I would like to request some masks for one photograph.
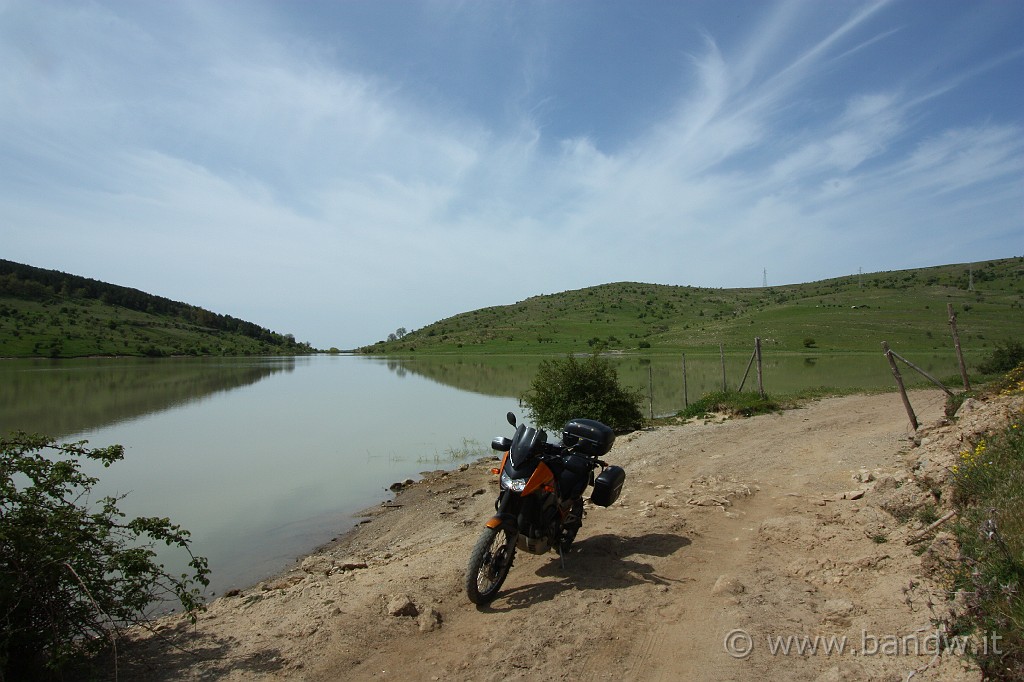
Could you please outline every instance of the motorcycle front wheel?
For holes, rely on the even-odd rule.
[[[516,549],[516,534],[503,527],[496,528],[485,528],[471,554],[466,579],[466,591],[471,602],[478,605],[488,604],[495,598],[511,567]]]

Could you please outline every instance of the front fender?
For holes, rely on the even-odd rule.
[[[514,498],[519,498],[509,491],[505,490],[500,493],[496,506],[496,514],[485,523],[486,527],[496,529],[504,525],[513,528],[517,528],[516,515],[509,510],[509,508]]]

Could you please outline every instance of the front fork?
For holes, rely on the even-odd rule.
[[[486,527],[496,529],[504,525],[508,529],[518,532],[517,515],[515,510],[509,510],[514,498],[512,492],[507,490],[501,490],[495,504],[496,514],[485,523]]]

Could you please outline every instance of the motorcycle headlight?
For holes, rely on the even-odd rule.
[[[518,493],[523,491],[528,480],[524,478],[516,479],[512,479],[507,473],[503,471],[500,479],[501,487]]]

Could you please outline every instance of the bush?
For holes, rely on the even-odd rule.
[[[964,595],[964,601],[952,618],[953,631],[985,637],[998,644],[998,650],[987,648],[972,652],[986,679],[1020,679],[1014,674],[1024,670],[1024,516],[1019,512],[1024,505],[1024,414],[1018,413],[1012,423],[1002,431],[988,434],[960,453],[957,463],[952,467],[953,502],[959,516],[953,526],[960,550],[958,559],[950,566],[954,592]]]
[[[559,431],[567,421],[576,418],[596,419],[618,432],[632,431],[643,426],[644,420],[640,406],[644,396],[639,389],[626,389],[619,384],[617,373],[610,362],[594,354],[581,362],[571,355],[562,360],[545,360],[541,362],[530,389],[521,397],[535,423],[542,428]]]
[[[742,393],[730,391],[724,392],[713,392],[705,394],[698,400],[676,415],[685,418],[701,417],[713,412],[719,412],[748,417],[760,414],[775,412],[781,409],[780,404],[769,396],[762,397],[756,393]]]
[[[119,628],[147,620],[147,608],[159,600],[175,598],[190,615],[203,606],[198,585],[208,586],[207,559],[191,555],[189,533],[165,518],[140,517],[127,521],[116,505],[121,498],[105,497],[90,505],[90,491],[98,481],[80,470],[82,458],[102,463],[106,467],[124,456],[120,445],[97,449],[85,448],[86,442],[59,445],[51,438],[18,433],[0,439],[0,620],[0,679],[35,678],[90,659],[113,642]],[[155,541],[177,546],[189,553],[192,575],[171,576],[156,562],[152,546]]]
[[[1014,340],[1010,340],[1003,343],[996,342],[996,347],[991,356],[977,365],[980,372],[986,374],[1000,374],[1008,372],[1024,361],[1024,343]]]

